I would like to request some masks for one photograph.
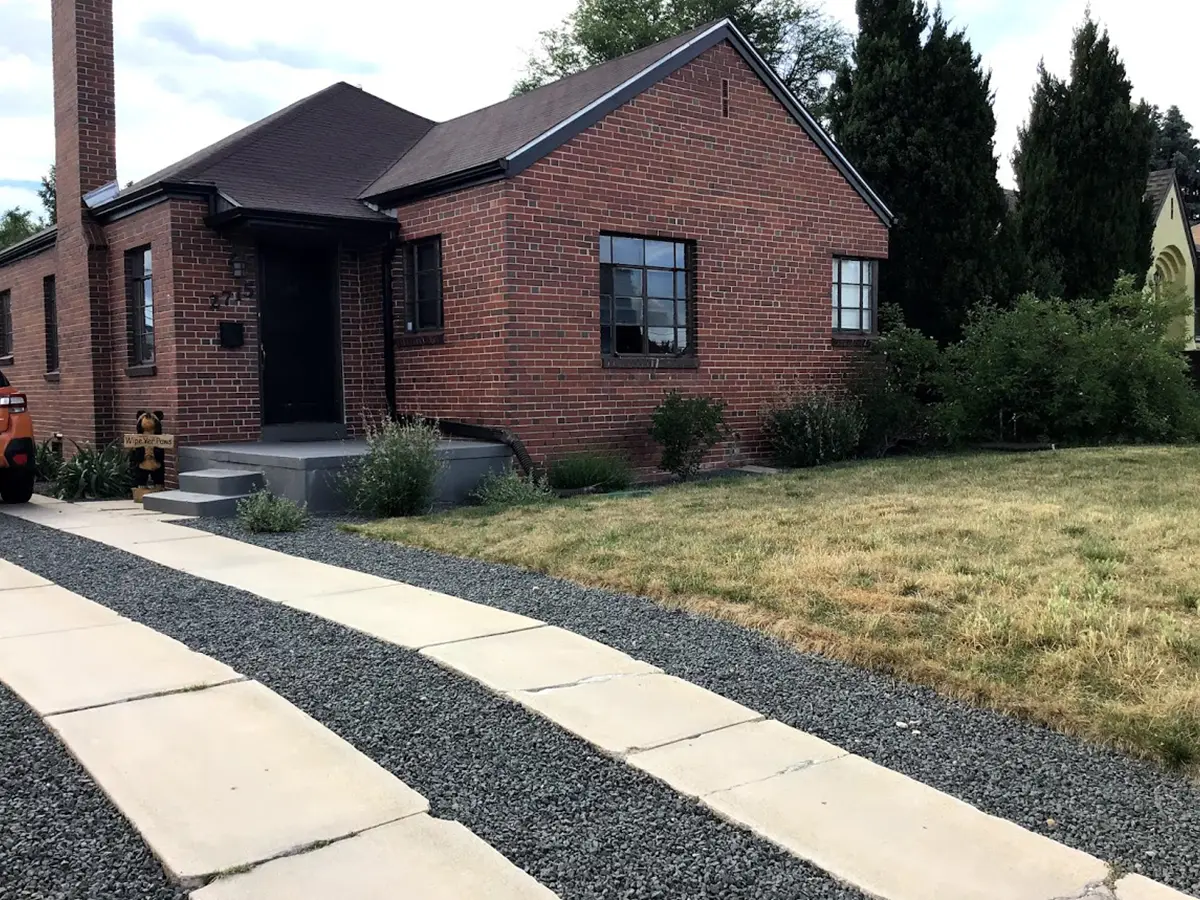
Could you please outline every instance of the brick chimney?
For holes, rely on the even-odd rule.
[[[113,364],[105,337],[110,328],[108,253],[103,231],[84,208],[82,195],[116,179],[116,135],[112,0],[51,0],[56,151],[56,276],[60,353],[60,404],[63,430],[70,439],[101,444],[116,435],[112,420]]]
[[[112,0],[52,0],[52,18],[56,159],[57,211],[60,228],[80,223],[82,195],[116,179],[116,130]]]

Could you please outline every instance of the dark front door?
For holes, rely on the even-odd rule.
[[[264,427],[308,423],[338,423],[342,422],[340,346],[336,284],[336,253],[331,247],[264,245],[260,247],[260,335]]]

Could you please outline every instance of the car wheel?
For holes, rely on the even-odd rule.
[[[0,474],[0,500],[8,504],[16,504],[29,502],[34,490],[35,474],[31,471],[17,471]]]

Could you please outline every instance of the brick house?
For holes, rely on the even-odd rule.
[[[783,391],[839,380],[875,328],[877,265],[887,255],[890,212],[730,22],[718,22],[446,123],[435,123],[346,84],[334,84],[129,187],[117,189],[111,0],[56,0],[52,7],[58,225],[0,252],[0,362],[8,379],[28,394],[40,434],[104,443],[129,430],[138,409],[161,409],[180,444],[345,438],[369,416],[416,413],[513,432],[538,462],[580,448],[615,448],[649,463],[648,414],[670,388],[724,398],[737,437],[723,453],[751,457],[759,448],[760,410]]]

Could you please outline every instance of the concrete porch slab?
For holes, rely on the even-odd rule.
[[[405,584],[388,583],[383,586],[347,593],[329,594],[286,602],[290,606],[338,623],[386,641],[411,649],[534,628],[544,624],[528,617]]]
[[[122,621],[120,616],[108,608],[79,596],[56,585],[50,584],[38,587],[0,591],[0,639],[31,635],[112,624]]]
[[[51,582],[31,572],[4,559],[0,559],[0,592],[17,589],[24,589],[49,586]]]
[[[608,676],[657,673],[661,670],[612,648],[557,627],[548,626],[531,630],[432,647],[421,652],[428,657],[447,667],[467,675],[500,692],[531,690],[574,684],[584,679]]]
[[[241,682],[204,690],[147,699],[52,717],[48,723],[143,837],[171,875],[186,886],[199,886],[206,877],[427,811],[427,801],[340,738],[258,683]]]
[[[1002,819],[992,817],[963,802],[857,756],[846,757],[704,797],[702,802],[723,816],[871,895],[894,900],[926,900],[944,897],[959,900],[1020,900],[1077,896],[1106,877],[1108,868],[1103,862]]]
[[[240,678],[234,669],[190,650],[185,645],[132,621],[120,620],[113,624],[10,638],[0,641],[0,678],[41,716],[169,692],[216,684]]]
[[[519,691],[509,694],[513,699],[608,753],[619,756],[638,750],[656,747],[741,723],[761,719],[760,714],[681,679],[662,674],[624,676],[539,691]]]
[[[771,777],[787,771],[825,762],[848,755],[846,750],[773,720],[764,720],[745,723],[629,756],[626,761],[631,765],[665,782],[679,792],[694,798]]]
[[[192,900],[376,900],[399,897],[427,900],[552,900],[557,896],[458,823],[436,819],[426,815],[416,815],[304,854],[271,861],[247,873],[220,879],[192,894]]]

